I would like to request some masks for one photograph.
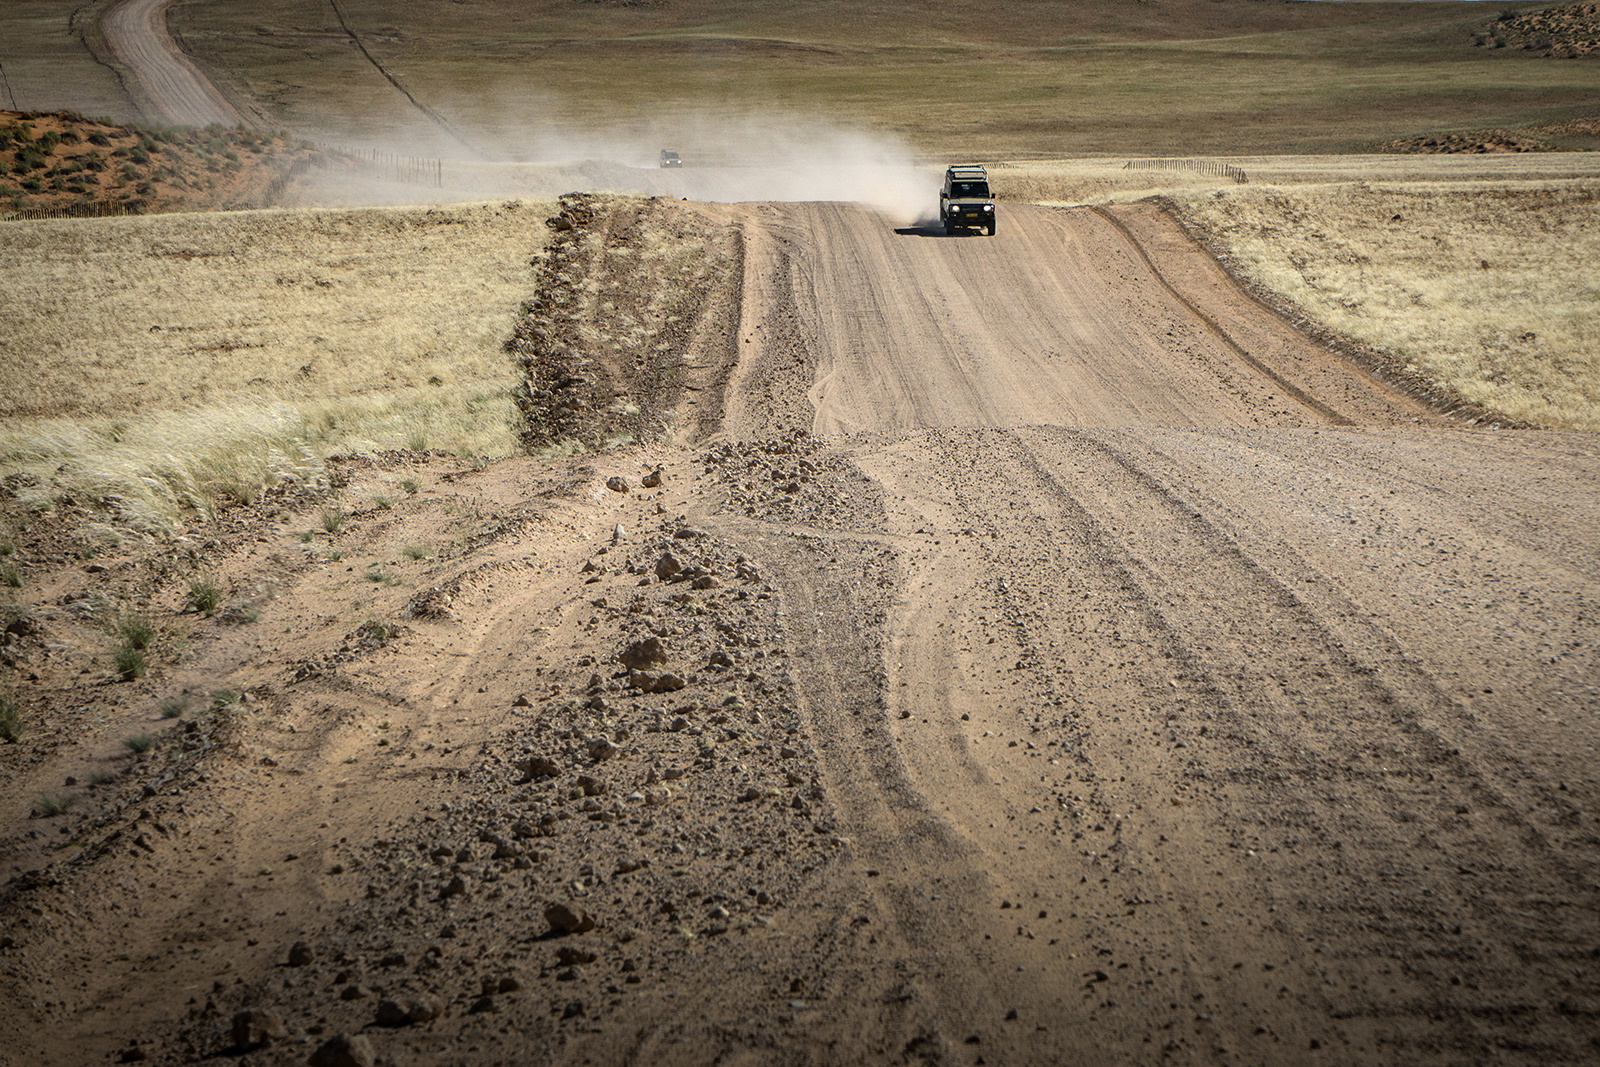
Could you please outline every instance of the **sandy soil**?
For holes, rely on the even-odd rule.
[[[81,559],[72,510],[32,519],[15,541],[27,611],[6,638],[29,733],[0,750],[2,1040],[20,1062],[478,1063],[1589,1063],[1600,1005],[1595,611],[1600,589],[1600,442],[1595,436],[1466,428],[1446,421],[1303,338],[1242,293],[1155,208],[1003,208],[997,237],[945,238],[839,205],[657,205],[622,220],[569,200],[566,221],[624,258],[642,230],[691,223],[739,255],[727,278],[699,289],[710,312],[677,331],[682,377],[627,400],[666,426],[656,443],[479,466],[425,453],[350,458],[326,487],[290,487],[184,544]],[[622,417],[605,405],[637,366],[595,323],[652,305],[619,292],[585,320],[536,307],[517,340],[568,359],[576,372],[539,390],[563,420]],[[160,623],[155,669],[130,682],[109,671],[102,622],[117,602],[144,606]],[[214,617],[181,613],[193,574],[217,575],[229,594]],[[158,737],[143,756],[120,743],[136,731]],[[45,816],[41,793],[77,806]]]

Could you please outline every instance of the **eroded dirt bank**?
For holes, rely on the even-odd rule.
[[[558,429],[660,426],[659,439],[574,459],[524,459],[477,467],[418,453],[351,460],[333,480],[238,511],[184,552],[82,562],[48,523],[19,544],[29,610],[6,651],[38,730],[0,751],[5,766],[4,1037],[31,1062],[156,1061],[503,1063],[1587,1062],[1595,1053],[1597,918],[1596,598],[1600,567],[1600,442],[1591,435],[1461,429],[1309,343],[1243,296],[1154,209],[1007,211],[997,238],[943,239],[841,205],[654,206],[577,219],[565,299],[532,309],[517,339],[584,364],[545,387]],[[670,299],[616,291],[639,226],[672,235],[703,227],[732,275],[677,271],[736,302],[732,318],[682,316]],[[158,617],[170,654],[138,682],[111,678],[95,626],[119,602]],[[179,614],[191,574],[219,575],[231,596],[209,621]],[[677,362],[606,317],[620,308],[647,334],[649,308],[676,317]],[[73,810],[27,817],[71,774]],[[120,754],[135,729],[159,738],[143,757]]]

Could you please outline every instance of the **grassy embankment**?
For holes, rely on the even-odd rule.
[[[315,477],[326,454],[363,448],[436,448],[482,457],[515,451],[516,410],[511,395],[521,376],[502,346],[534,281],[529,262],[545,241],[548,204],[520,203],[427,208],[197,214],[0,224],[0,275],[9,280],[0,319],[0,471],[31,475],[18,487],[22,502],[44,508],[65,492],[98,502],[112,497],[118,523],[134,530],[168,530],[231,499],[247,499],[280,476]]]
[[[1168,194],[1178,202],[1189,222],[1229,254],[1242,272],[1332,330],[1403,360],[1413,370],[1449,385],[1466,398],[1540,427],[1600,430],[1600,288],[1591,266],[1600,260],[1600,159],[1586,154],[1481,157],[1271,157],[1236,159],[1251,179],[1248,185],[1181,171],[1134,169],[1092,161],[1026,164],[996,170],[997,192],[1012,199],[1057,203],[1091,203]]]

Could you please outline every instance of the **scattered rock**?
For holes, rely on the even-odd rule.
[[[658,637],[652,637],[629,644],[617,657],[618,663],[631,670],[645,670],[652,667],[661,666],[667,663],[669,655],[665,646]]]
[[[627,493],[629,490],[629,486],[626,480],[620,476],[610,476],[606,482],[606,487],[613,492],[622,493]]]
[[[647,474],[641,479],[641,486],[645,488],[658,488],[664,481],[663,469],[658,467]]]
[[[524,780],[529,781],[547,777],[557,777],[561,772],[560,767],[552,760],[547,757],[539,756],[533,756],[519,760],[516,764],[516,769],[524,775]]]
[[[248,1050],[273,1043],[287,1041],[289,1034],[281,1019],[275,1012],[265,1009],[248,1009],[237,1012],[232,1019],[232,1033],[235,1049]]]
[[[553,932],[563,936],[587,932],[595,928],[595,920],[591,915],[564,902],[548,904],[544,910],[544,917]]]
[[[606,794],[608,786],[604,780],[588,775],[580,775],[577,780],[577,785],[582,791],[585,797],[592,797]]]
[[[590,739],[587,743],[587,750],[590,758],[597,762],[603,761],[611,758],[622,751],[621,747],[615,744],[608,738],[602,735]]]
[[[290,967],[302,967],[311,964],[315,958],[315,954],[311,947],[304,941],[297,941],[289,950],[287,962]]]
[[[373,1067],[376,1057],[366,1036],[338,1034],[323,1043],[313,1052],[308,1061],[311,1067]]]
[[[671,552],[662,555],[655,565],[654,570],[656,577],[664,581],[669,579],[676,575],[683,569],[683,565]]]
[[[683,677],[673,672],[665,672],[658,674],[646,671],[634,671],[629,674],[628,684],[647,693],[658,693],[678,691],[688,684]]]
[[[567,966],[578,964],[588,964],[594,962],[597,957],[595,953],[581,948],[570,946],[563,946],[557,949],[557,958],[560,964]]]
[[[437,1019],[442,1009],[439,1001],[431,995],[423,995],[412,1000],[404,1006],[398,1001],[391,999],[380,1000],[375,1015],[375,1023],[380,1026],[395,1027],[410,1025],[417,1025]]]

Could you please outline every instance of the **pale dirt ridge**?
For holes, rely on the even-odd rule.
[[[568,201],[561,222],[595,238],[549,260],[571,276],[518,329],[527,351],[566,352],[573,373],[540,386],[566,432],[645,414],[673,437],[591,456],[478,465],[409,453],[338,464],[336,485],[236,510],[184,555],[97,559],[92,574],[44,527],[18,543],[32,612],[5,650],[13,669],[35,673],[25,713],[57,707],[63,733],[3,747],[7,805],[4,1041],[41,1063],[247,1055],[250,1063],[302,1063],[335,1034],[356,1035],[385,1063],[1587,1063],[1600,1004],[1600,773],[1597,764],[1600,441],[1592,435],[1461,429],[1308,340],[1248,297],[1157,208],[1005,210],[998,236],[944,239],[841,204],[618,207]],[[611,288],[648,233],[693,224],[740,253],[728,280],[703,282],[738,308],[679,327],[694,356],[677,368],[614,343],[654,303]],[[136,683],[79,673],[94,593],[131,598],[190,635],[186,652]],[[176,613],[195,560],[232,590],[218,619],[185,623]],[[31,796],[94,769],[113,773],[66,814],[23,819]],[[163,731],[155,754],[119,758],[116,742],[137,726]],[[173,728],[156,718],[160,700],[185,687],[196,696]],[[338,502],[346,525],[301,539]]]

